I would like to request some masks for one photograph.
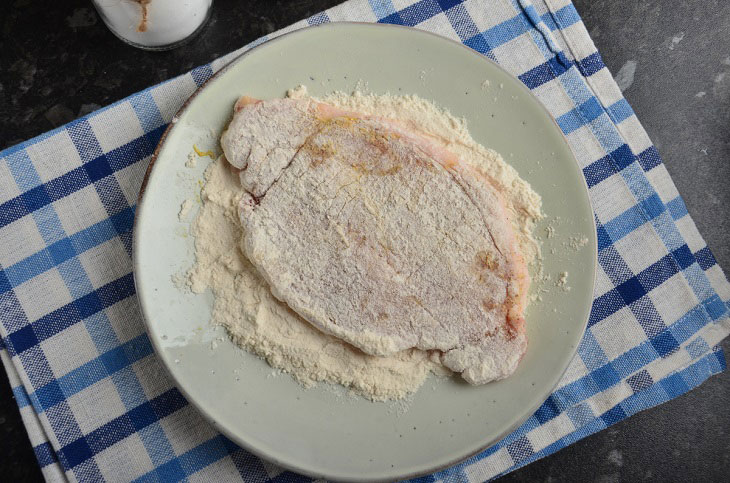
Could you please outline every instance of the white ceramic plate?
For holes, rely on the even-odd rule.
[[[583,333],[591,305],[596,258],[595,227],[585,182],[565,139],[549,114],[520,82],[485,57],[457,43],[415,29],[367,24],[331,24],[297,31],[261,45],[230,64],[194,94],[161,140],[138,207],[134,238],[134,266],[137,291],[150,336],[159,357],[189,401],[225,435],[256,454],[298,472],[340,480],[393,480],[431,472],[449,466],[495,443],[531,415],[555,387],[574,354]],[[181,223],[177,216],[182,201],[197,196],[206,162],[191,170],[183,166],[194,142],[201,150],[217,149],[217,138],[229,120],[235,100],[243,94],[265,99],[282,96],[297,84],[306,84],[313,96],[360,86],[376,93],[415,93],[467,119],[474,139],[502,153],[543,198],[544,210],[556,233],[543,244],[545,271],[553,275],[568,271],[569,292],[554,286],[540,301],[529,305],[527,316],[529,349],[516,373],[509,379],[473,388],[457,378],[430,378],[403,412],[395,405],[343,397],[343,389],[321,386],[306,391],[287,375],[273,376],[269,365],[232,344],[226,337],[214,350],[210,341],[225,334],[209,325],[213,295],[194,295],[178,290],[171,277],[189,268],[195,259],[189,223]],[[585,237],[590,241],[581,249],[570,248],[570,237]],[[490,80],[490,88],[482,89],[483,81]]]

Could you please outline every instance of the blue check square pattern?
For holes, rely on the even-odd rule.
[[[641,411],[681,395],[726,368],[719,342],[730,332],[729,314],[730,286],[692,221],[657,152],[602,60],[570,0],[351,0],[259,40],[190,73],[151,88],[0,153],[0,354],[43,474],[50,481],[169,481],[188,480],[307,481],[302,477],[261,460],[230,442],[201,418],[178,391],[155,358],[139,313],[131,271],[131,236],[137,194],[151,154],[175,111],[199,85],[241,52],[286,31],[332,21],[357,21],[391,23],[426,29],[461,42],[500,64],[527,85],[558,121],[585,175],[594,207],[599,243],[597,282],[588,329],[571,364],[556,390],[521,427],[491,448],[451,468],[419,479],[423,481],[485,481],[516,469]]]

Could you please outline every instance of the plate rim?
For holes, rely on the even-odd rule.
[[[139,285],[137,274],[139,267],[138,252],[139,239],[138,222],[144,207],[144,197],[149,179],[159,156],[165,147],[168,136],[176,126],[177,122],[187,110],[194,99],[213,81],[223,75],[247,56],[256,50],[290,36],[300,35],[304,32],[316,29],[325,29],[351,25],[380,29],[396,29],[434,37],[467,50],[472,55],[476,55],[480,61],[485,61],[514,80],[520,89],[534,100],[551,121],[568,149],[578,171],[591,213],[591,237],[593,252],[590,281],[590,294],[594,293],[598,261],[598,245],[595,212],[586,180],[580,169],[579,163],[567,138],[554,117],[543,103],[518,78],[491,59],[468,46],[462,43],[430,31],[394,24],[354,21],[339,21],[301,27],[284,33],[255,46],[237,56],[212,75],[190,95],[176,112],[161,137],[152,155],[140,186],[133,224],[132,256],[133,278],[136,293],[138,297],[140,312],[155,353],[164,369],[188,402],[192,405],[205,420],[212,424],[214,428],[254,455],[287,469],[311,477],[333,479],[325,473],[317,473],[289,463],[250,444],[243,438],[217,422],[197,400],[186,390],[185,386],[174,374],[162,353],[163,349],[153,333],[150,318],[140,296]],[[439,464],[425,470],[406,473],[393,477],[369,479],[337,476],[337,481],[389,481],[415,478],[447,469],[480,453],[496,444],[522,425],[547,399],[557,386],[578,352],[579,343],[572,350],[571,356],[554,384],[545,393],[541,392],[537,402],[528,407],[524,417],[519,418],[505,430],[476,449],[448,462]],[[593,299],[591,294],[591,301],[584,310],[578,342],[582,340],[588,325]]]

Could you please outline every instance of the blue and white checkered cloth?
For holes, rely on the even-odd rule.
[[[192,72],[132,96],[71,123],[0,153],[0,354],[44,475],[49,480],[219,480],[228,479],[293,481],[305,479],[252,456],[215,431],[182,397],[153,354],[138,310],[131,273],[131,232],[138,189],[154,148],[175,111],[198,86],[247,47]],[[576,156],[590,188],[598,230],[599,263],[593,308],[579,351],[555,392],[524,425],[489,450],[424,480],[486,480],[536,460],[638,412],[678,396],[726,367],[719,343],[729,332],[730,285],[695,227],[656,150],[604,64],[570,0],[352,0],[270,36],[312,24],[341,20],[396,23],[427,30],[458,40],[494,60],[525,83],[557,119]]]

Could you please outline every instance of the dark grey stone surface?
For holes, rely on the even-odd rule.
[[[627,98],[658,148],[699,229],[726,273],[730,268],[730,188],[730,3],[725,0],[574,0],[577,8],[611,71],[620,78]],[[217,0],[210,24],[193,43],[174,51],[162,53],[141,52],[125,45],[106,30],[87,1],[41,2],[10,0],[0,17],[0,150],[62,124],[162,80],[178,75],[274,30],[336,4],[339,0],[272,1],[268,0]],[[730,459],[730,373],[717,375],[690,393],[631,418],[502,478],[501,481],[726,481]],[[0,383],[0,474],[5,481],[36,481],[41,475],[4,374]]]

